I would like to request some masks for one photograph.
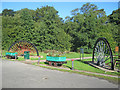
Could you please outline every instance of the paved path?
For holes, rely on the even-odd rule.
[[[2,87],[5,88],[118,88],[118,85],[116,85],[105,80],[100,79],[93,77],[86,76],[78,74],[66,72],[56,71],[58,70],[52,70],[28,64],[25,64],[17,61],[13,61],[3,60],[2,63]]]

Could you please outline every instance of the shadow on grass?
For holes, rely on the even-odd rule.
[[[91,63],[97,66],[99,66],[91,61],[87,61],[81,60],[76,60],[79,61],[92,67],[96,68],[98,68],[90,64]]]
[[[41,64],[49,65],[49,63],[47,62],[44,62],[42,63]],[[57,66],[59,67],[63,65],[58,63]],[[52,63],[52,66],[54,66],[54,63]]]

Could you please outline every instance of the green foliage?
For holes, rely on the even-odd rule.
[[[35,45],[39,50],[43,51],[47,49],[52,49],[64,51],[66,50],[70,50],[71,45],[70,41],[70,37],[69,35],[65,33],[64,29],[62,28],[63,24],[60,17],[56,14],[59,12],[55,10],[54,7],[47,6],[39,9],[38,7],[36,11],[30,10],[26,8],[18,11],[16,11],[15,15],[13,17],[9,16],[3,16],[3,23],[2,21],[3,27],[3,49],[8,49],[10,45],[16,41],[20,40],[24,40],[29,41]]]
[[[79,70],[87,71],[91,72],[100,73],[111,75],[118,75],[120,73],[116,72],[106,72],[100,69],[96,68],[84,63],[83,61],[74,61],[74,69]],[[67,61],[67,64],[62,64],[65,66],[69,68],[72,68],[72,61]],[[91,60],[90,59],[90,61],[91,61]]]
[[[120,44],[120,31],[119,33],[120,29],[119,31],[120,27],[120,24],[119,26],[120,20],[120,8],[118,9],[113,11],[112,14],[111,13],[108,17],[109,19],[108,20],[112,25],[112,32],[114,40],[117,42],[117,46],[119,42],[119,46]]]
[[[16,12],[10,9],[5,9],[2,11],[2,15],[5,16],[14,16],[15,13]]]
[[[117,32],[118,31],[116,26],[113,26],[115,25],[110,23],[108,19],[109,19],[106,15],[104,9],[102,9],[98,10],[98,7],[96,5],[88,3],[84,4],[81,8],[79,8],[72,10],[72,15],[74,16],[70,17],[66,17],[65,28],[66,33],[70,35],[72,38],[71,43],[73,43],[71,49],[72,51],[76,51],[82,47],[86,48],[87,53],[88,52],[92,52],[90,51],[93,49],[95,42],[97,39],[98,38],[102,37],[106,37],[108,41],[111,45],[112,49],[114,50],[114,49],[116,45],[116,40],[114,40],[118,37]]]
[[[63,19],[59,17],[58,12],[54,7],[49,6],[45,6],[41,8],[37,8],[36,10],[30,10],[26,8],[24,9],[19,10],[15,12],[13,10],[5,9],[3,10],[2,15],[2,49],[8,49],[15,41],[22,40],[30,41],[32,43],[36,46],[38,50],[42,51],[49,50],[55,50],[63,52],[64,51],[77,51],[81,48],[85,48],[86,52],[90,52],[91,53],[94,46],[96,40],[100,37],[106,37],[112,48],[114,51],[114,47],[116,46],[119,39],[118,29],[119,19],[118,15],[119,11],[119,9],[112,12],[112,14],[108,16],[106,16],[104,9],[99,9],[96,5],[88,3],[86,3],[80,8],[75,9],[71,11],[72,17],[67,16],[64,23]]]

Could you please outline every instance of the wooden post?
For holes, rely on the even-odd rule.
[[[57,67],[57,63],[55,62],[54,61],[54,66]]]
[[[71,70],[74,70],[74,60],[72,58],[72,66]]]
[[[40,61],[40,56],[38,56],[38,65]]]
[[[17,54],[15,54],[15,61],[17,57]]]

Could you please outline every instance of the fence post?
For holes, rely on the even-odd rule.
[[[17,57],[16,58],[17,54],[15,54],[15,61]]]
[[[2,49],[1,51],[1,60],[2,58]]]
[[[118,39],[118,59],[120,59],[120,39]],[[118,71],[120,72],[120,65],[119,63]],[[120,33],[120,30],[117,32]],[[118,83],[120,84],[120,80]]]
[[[74,60],[72,58],[72,66],[71,70],[74,70]]]
[[[40,61],[40,56],[38,56],[38,65]]]

